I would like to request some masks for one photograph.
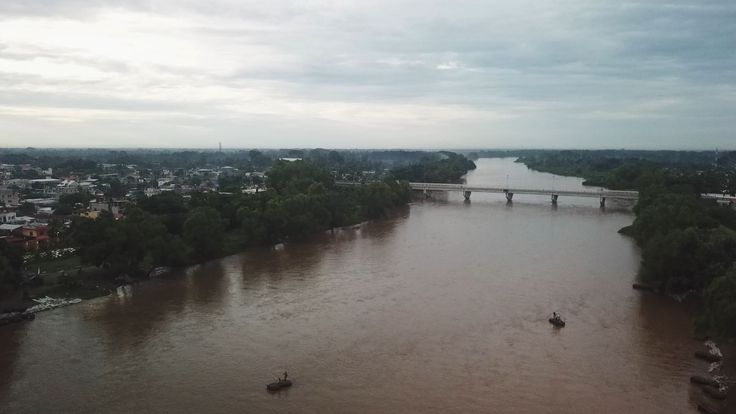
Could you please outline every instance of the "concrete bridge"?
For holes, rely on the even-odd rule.
[[[609,190],[587,191],[557,190],[526,188],[520,188],[516,187],[512,188],[495,187],[475,186],[463,184],[427,183],[415,182],[411,182],[410,185],[413,190],[422,191],[426,194],[429,192],[440,191],[455,191],[462,192],[467,201],[473,192],[496,193],[501,193],[505,194],[507,201],[511,202],[515,194],[544,195],[550,196],[552,204],[556,204],[559,196],[599,198],[601,206],[605,206],[606,199],[632,200],[637,201],[639,196],[638,191],[621,191]]]

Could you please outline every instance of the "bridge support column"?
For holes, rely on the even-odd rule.
[[[558,200],[558,194],[552,194],[551,196],[551,200],[552,204],[556,205]]]
[[[471,192],[472,191],[464,191],[463,195],[464,195],[465,200],[468,201],[470,200]]]
[[[605,208],[606,198],[607,197],[601,197],[600,200],[600,206],[601,208]]]
[[[508,203],[511,203],[513,198],[514,193],[506,191],[505,194],[506,194],[506,198]]]

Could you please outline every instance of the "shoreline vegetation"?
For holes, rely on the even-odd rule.
[[[414,152],[409,152],[414,161],[407,165],[399,165],[370,180],[361,180],[363,185],[352,187],[335,186],[334,153],[331,162],[324,159],[277,161],[267,170],[265,183],[267,190],[253,193],[217,192],[193,192],[188,198],[172,191],[138,199],[135,204],[127,208],[122,218],[103,211],[94,220],[72,215],[67,227],[59,227],[58,245],[73,251],[73,255],[48,261],[36,260],[24,266],[40,274],[25,282],[22,274],[24,257],[22,249],[0,241],[3,277],[8,290],[16,290],[0,304],[0,310],[34,305],[30,298],[49,296],[86,299],[110,294],[119,286],[139,282],[168,269],[190,266],[241,252],[253,246],[274,245],[285,242],[303,240],[321,231],[349,226],[384,217],[392,210],[407,204],[412,196],[407,181],[428,177],[438,182],[457,182],[475,165],[464,156],[450,152],[427,153],[419,159]],[[41,268],[50,270],[41,276]]]
[[[658,291],[673,295],[694,295],[700,299],[696,321],[696,329],[699,334],[728,339],[736,339],[736,211],[730,205],[720,205],[714,200],[705,200],[699,196],[704,193],[734,194],[736,182],[736,152],[723,153],[714,159],[712,153],[679,153],[675,156],[666,157],[667,162],[660,160],[669,153],[652,152],[644,159],[638,151],[548,151],[520,156],[517,161],[535,170],[562,175],[575,175],[599,185],[614,189],[634,189],[640,191],[640,199],[634,208],[635,218],[632,224],[621,229],[620,233],[632,237],[643,252],[638,277],[640,281]]]
[[[723,353],[711,338],[728,343],[728,352],[733,352],[736,335],[736,212],[732,205],[720,205],[714,200],[701,199],[702,193],[734,194],[736,182],[736,152],[727,153],[703,163],[703,153],[685,156],[674,162],[670,159],[666,164],[652,159],[643,159],[624,152],[560,151],[521,156],[517,160],[532,169],[562,175],[583,176],[586,184],[618,189],[637,189],[641,197],[634,208],[635,218],[632,224],[619,230],[621,234],[632,237],[642,251],[641,265],[634,288],[678,297],[693,296],[697,305],[694,318],[696,337],[704,344],[693,356],[709,363],[706,376],[694,374],[689,380],[702,389],[698,410],[704,412],[724,412],[723,401],[729,399],[728,377],[721,375]],[[612,158],[616,153],[620,158]]]

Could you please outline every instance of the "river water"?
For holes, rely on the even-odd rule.
[[[597,199],[560,198],[557,208],[545,197],[516,195],[512,206],[499,194],[473,194],[470,204],[457,194],[414,203],[391,218],[320,235],[308,242],[252,250],[119,291],[115,295],[40,314],[35,321],[0,328],[0,413],[62,412],[107,413],[155,412],[234,413],[695,413],[695,397],[687,377],[706,368],[691,357],[695,348],[687,309],[671,300],[631,290],[640,257],[634,243],[616,231],[634,220],[629,209],[611,204],[601,211]],[[482,159],[466,179],[470,184],[575,189],[582,189],[581,180],[534,172],[510,159]],[[288,391],[271,395],[264,386],[286,368],[296,384]],[[568,327],[556,330],[546,320],[552,311],[562,312]]]

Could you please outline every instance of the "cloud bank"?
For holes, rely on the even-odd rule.
[[[410,0],[264,2],[235,0],[191,1],[97,0],[3,0],[0,4],[0,146],[189,147],[255,147],[424,148],[573,147],[596,148],[736,148],[736,4],[731,1],[609,1],[587,0],[536,1]]]

